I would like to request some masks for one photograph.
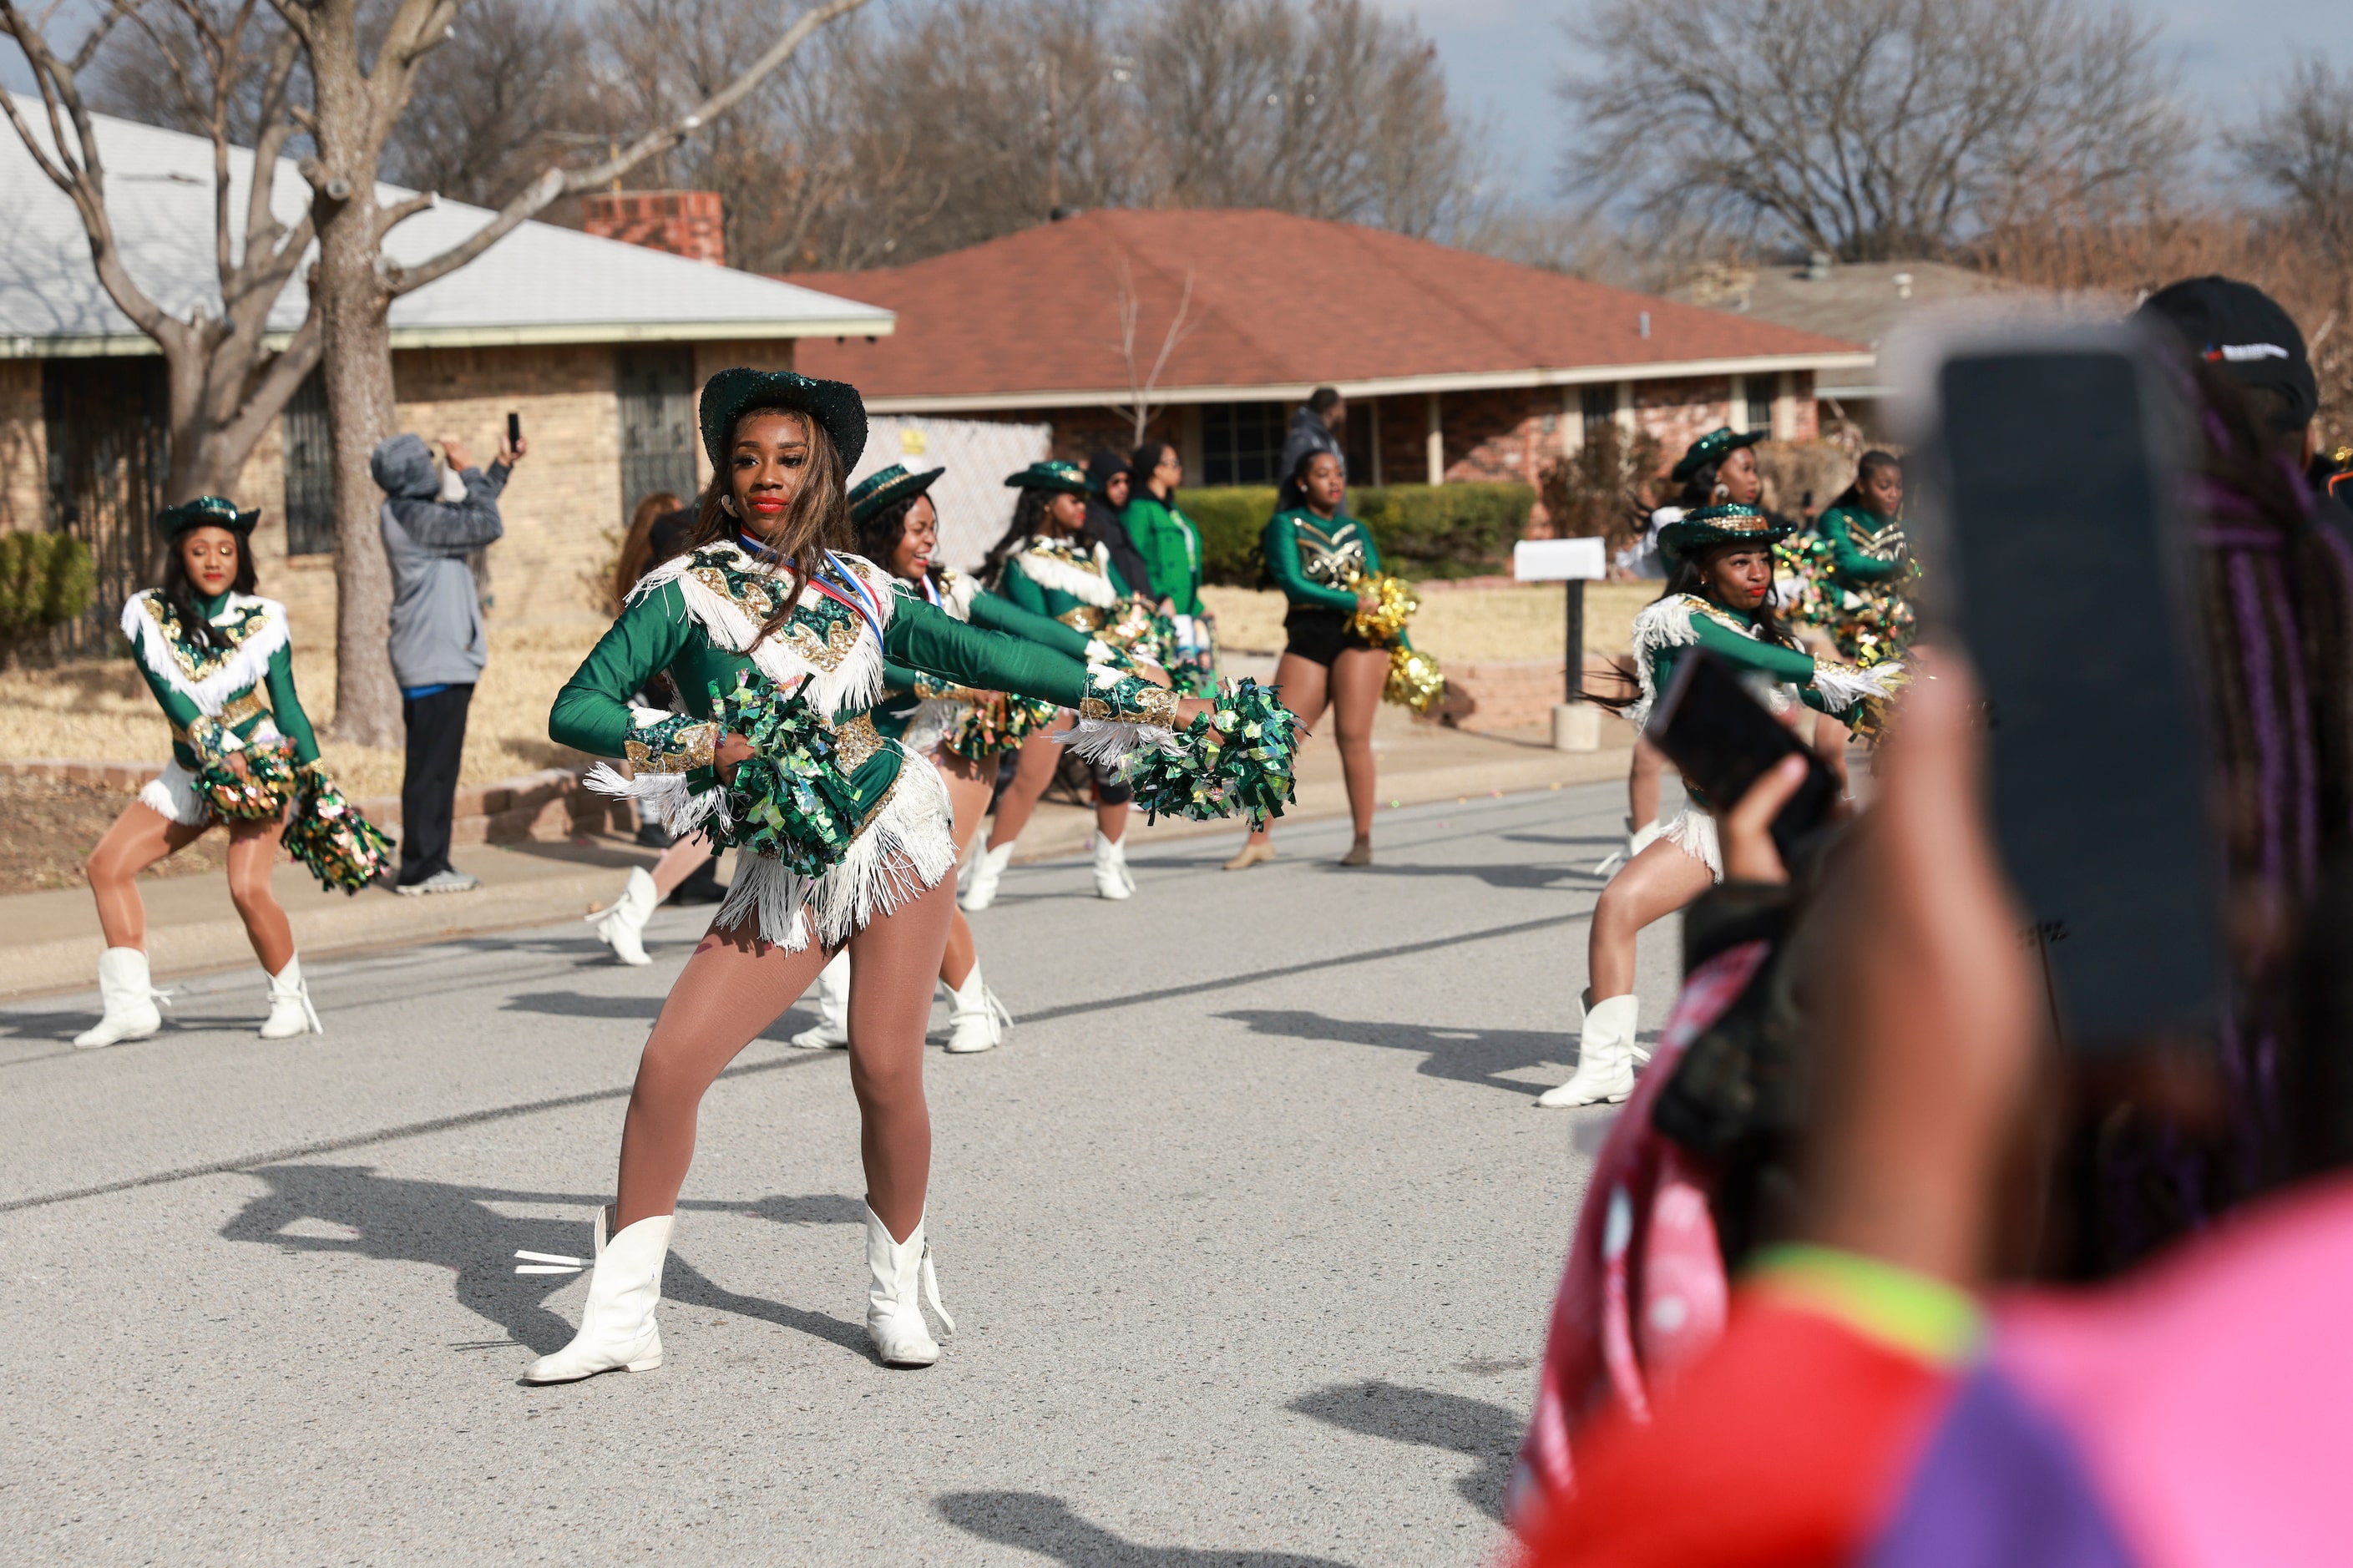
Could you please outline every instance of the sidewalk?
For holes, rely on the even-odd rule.
[[[290,862],[277,868],[272,883],[305,956],[543,925],[582,914],[617,895],[628,867],[651,864],[656,855],[617,835],[550,842],[465,846],[452,851],[453,864],[482,879],[482,889],[468,893],[407,898],[373,888],[348,898],[323,892],[308,871]],[[1374,731],[1382,808],[1624,777],[1631,733],[1623,724],[1603,726],[1604,750],[1583,753],[1558,752],[1533,730],[1481,734],[1418,722],[1385,704]],[[90,989],[103,944],[92,900],[84,887],[0,896],[0,997]],[[160,978],[256,965],[249,944],[219,875],[142,880],[153,972]],[[1345,816],[1347,808],[1338,757],[1327,721],[1302,750],[1297,801],[1284,820]],[[1043,803],[1018,843],[1017,862],[1046,859],[1080,852],[1094,829],[1091,809]],[[1138,816],[1128,831],[1133,850],[1203,836],[1241,837],[1239,823],[1145,822]]]

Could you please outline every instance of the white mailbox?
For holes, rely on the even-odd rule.
[[[1603,540],[1598,537],[1518,541],[1514,550],[1514,577],[1521,582],[1574,581],[1599,581],[1606,578],[1606,561]]]

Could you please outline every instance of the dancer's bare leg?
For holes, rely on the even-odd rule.
[[[1653,842],[1620,869],[1602,891],[1591,916],[1588,942],[1588,981],[1590,999],[1597,1001],[1630,994],[1634,987],[1637,934],[1647,925],[1691,903],[1714,884],[1708,865],[1668,838]]]
[[[624,1124],[616,1229],[672,1212],[692,1158],[700,1100],[730,1061],[803,994],[830,955],[815,946],[792,954],[734,930],[705,935],[668,997],[643,1054]],[[920,1053],[953,890],[953,877],[871,923],[852,940],[852,1079],[860,1103],[870,1202],[896,1238],[903,1239],[920,1217],[929,1161],[929,1122],[922,1094]]]
[[[1390,663],[1386,650],[1350,648],[1338,654],[1328,682],[1356,845],[1369,847],[1378,793],[1372,732]]]
[[[1108,804],[1098,801],[1094,807],[1099,835],[1109,842],[1115,843],[1121,841],[1131,813],[1130,803],[1124,801],[1114,804]]]
[[[1330,699],[1332,670],[1297,655],[1286,652],[1278,662],[1274,681],[1284,705],[1295,715],[1302,731],[1312,731],[1320,721]],[[1258,847],[1271,841],[1271,824],[1251,830],[1246,846]],[[1354,783],[1350,786],[1352,811],[1355,805]],[[1369,833],[1368,826],[1360,829],[1360,836]],[[1347,761],[1344,751],[1344,771]]]
[[[1020,837],[1043,794],[1051,783],[1063,752],[1061,742],[1054,737],[1067,734],[1075,725],[1075,720],[1066,716],[1051,731],[1033,735],[1024,742],[1019,751],[1016,772],[998,802],[990,837],[992,846],[1010,845]]]
[[[1630,822],[1632,828],[1638,830],[1658,820],[1663,756],[1647,741],[1638,737],[1634,744],[1629,774]]]
[[[281,821],[244,821],[231,824],[227,868],[230,894],[257,954],[269,975],[280,975],[295,955],[295,945],[288,917],[274,898],[269,883],[285,824]]]
[[[701,831],[676,839],[662,854],[649,872],[655,886],[657,902],[667,900],[677,888],[711,858],[712,847]]]
[[[107,948],[144,949],[145,928],[143,905],[134,878],[142,871],[201,837],[210,825],[185,826],[175,822],[142,802],[133,801],[116,820],[86,861],[85,870],[95,899]]]
[[[953,815],[953,835],[959,859],[969,847],[987,815],[997,758],[993,754],[981,763],[943,750],[934,752],[931,760],[940,773],[947,789]],[[954,912],[939,973],[952,990],[961,988],[976,961],[976,946],[968,922],[960,909]]]

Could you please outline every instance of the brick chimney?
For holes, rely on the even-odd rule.
[[[725,262],[721,195],[716,192],[686,190],[634,190],[586,195],[583,224],[587,232],[717,266]]]

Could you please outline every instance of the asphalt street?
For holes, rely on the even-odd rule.
[[[929,1213],[944,1297],[959,1327],[935,1369],[886,1371],[867,1352],[857,1129],[843,1053],[791,1049],[798,1008],[748,1050],[707,1098],[660,1309],[667,1366],[547,1389],[521,1384],[522,1368],[570,1337],[586,1288],[579,1276],[514,1274],[516,1249],[586,1255],[590,1207],[607,1198],[634,1058],[708,911],[663,911],[650,931],[651,968],[618,967],[580,924],[320,963],[311,972],[325,1037],[263,1043],[259,970],[185,984],[162,1036],[100,1052],[71,1050],[95,994],[0,1006],[0,1270],[13,1311],[0,1343],[0,1562],[98,1563],[545,1562],[1474,1564],[1489,1555],[1562,1255],[1607,1111],[1542,1112],[1533,1097],[1570,1070],[1593,864],[1621,834],[1620,784],[1382,813],[1377,867],[1339,869],[1345,823],[1282,828],[1275,865],[1222,874],[1234,837],[1190,840],[1140,854],[1132,901],[1101,902],[1081,861],[1014,868],[999,906],[975,919],[987,975],[1019,1021],[1000,1050],[925,1063],[937,1144]],[[1646,1038],[1672,992],[1677,935],[1669,922],[1642,942]]]

